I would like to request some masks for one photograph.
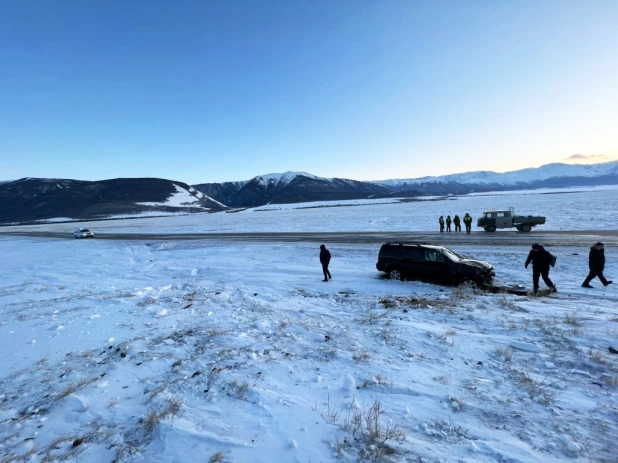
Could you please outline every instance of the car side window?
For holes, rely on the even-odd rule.
[[[397,248],[392,246],[384,246],[380,252],[381,257],[384,258],[391,259],[398,258],[399,256],[399,252]]]
[[[420,261],[418,260],[423,260],[423,256],[421,250],[417,248],[407,247],[405,247],[403,253],[403,257],[407,259]]]
[[[440,253],[434,250],[426,249],[425,252],[425,261],[434,262],[445,262],[445,257]]]

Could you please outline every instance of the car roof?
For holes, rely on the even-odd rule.
[[[429,243],[411,242],[388,242],[383,245],[396,246],[421,246],[425,248],[434,249],[438,250],[439,249],[445,249],[445,247],[440,245],[434,245]]]

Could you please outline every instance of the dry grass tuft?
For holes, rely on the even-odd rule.
[[[245,400],[249,389],[249,385],[246,381],[241,382],[234,380],[230,385],[230,390],[232,391],[232,395],[241,400]]]
[[[381,336],[384,342],[388,344],[389,343],[393,340],[393,337],[394,329],[384,328],[381,332]]]
[[[503,361],[508,362],[512,361],[513,356],[514,352],[512,349],[499,347],[497,348],[496,349],[496,353]]]
[[[150,409],[147,414],[143,419],[143,423],[145,428],[148,433],[151,433],[162,420],[169,418],[173,421],[178,415],[184,402],[180,399],[174,398],[166,398],[159,407]]]
[[[575,315],[566,313],[565,316],[564,322],[569,325],[571,325],[575,327],[581,327],[586,323],[580,318],[575,316]]]
[[[508,298],[505,296],[498,298],[496,302],[500,307],[508,309],[514,311],[521,311],[521,309],[512,299]]]
[[[555,396],[555,392],[549,388],[553,385],[548,383],[548,374],[540,380],[537,380],[526,372],[520,372],[520,383],[525,386],[530,396],[543,405],[550,405],[554,402]]]
[[[606,375],[605,378],[605,384],[608,386],[617,387],[618,385],[618,377],[614,376]]]
[[[352,357],[356,364],[364,360],[367,360],[371,358],[370,354],[364,349],[360,349],[356,350]]]
[[[392,383],[384,376],[378,373],[373,378],[369,380],[365,380],[359,387],[359,389],[365,389],[373,385],[375,385],[381,388],[390,387],[392,386]]]
[[[594,361],[594,362],[602,364],[606,364],[608,363],[606,359],[602,354],[600,350],[595,350],[591,349],[589,349],[589,356],[590,360]]]

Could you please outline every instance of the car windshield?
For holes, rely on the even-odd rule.
[[[442,248],[442,253],[448,257],[451,260],[455,262],[457,262],[464,258],[460,256],[454,252],[446,248]]]

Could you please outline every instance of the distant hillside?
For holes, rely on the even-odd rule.
[[[505,173],[483,171],[432,177],[384,180],[369,182],[338,178],[322,178],[303,172],[261,175],[245,181],[197,184],[192,187],[182,182],[153,178],[122,178],[92,182],[75,180],[29,178],[0,182],[0,224],[32,222],[42,220],[63,218],[80,220],[106,218],[112,216],[132,216],[142,214],[217,211],[228,207],[243,208],[274,204],[378,198],[400,198],[433,195],[466,194],[472,192],[500,191],[556,187],[589,186],[618,184],[618,160],[594,165],[552,164]]]
[[[433,177],[425,177],[409,179],[398,179],[376,181],[372,182],[387,187],[394,191],[419,190],[427,194],[462,194],[478,191],[499,191],[554,187],[552,188],[579,186],[618,184],[618,160],[604,163],[587,165],[575,164],[554,163],[545,165],[538,168],[529,168],[503,173],[499,173],[488,171],[481,171]]]
[[[557,163],[504,173],[485,171],[420,178],[384,180],[365,182],[335,178],[321,178],[305,172],[290,172],[257,176],[250,180],[219,183],[208,183],[193,185],[197,190],[231,207],[252,207],[269,204],[352,199],[412,197],[426,195],[466,194],[474,192],[514,190],[555,187],[588,186],[618,184],[618,161],[588,165],[566,164]]]
[[[153,178],[125,178],[91,182],[65,179],[51,179],[26,178],[18,180],[0,183],[0,224],[35,221],[54,218],[95,219],[118,215],[134,215],[142,213],[171,212],[202,212],[214,209],[222,209],[223,205],[184,183],[170,180]]]
[[[287,172],[282,174],[270,174],[256,177],[247,181],[201,184],[193,185],[196,189],[231,207],[252,207],[270,204],[296,203],[300,202],[363,199],[380,195],[387,195],[391,192],[391,188],[373,183],[337,178],[323,178],[302,172]]]

